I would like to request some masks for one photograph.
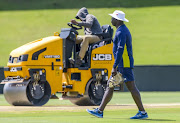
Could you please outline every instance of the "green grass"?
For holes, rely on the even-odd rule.
[[[119,9],[123,10],[126,14],[127,19],[131,22],[125,24],[129,27],[132,34],[133,40],[133,46],[135,62],[135,65],[175,65],[180,64],[180,34],[179,36],[180,30],[179,31],[180,23],[180,16],[178,16],[180,12],[179,1],[170,2],[169,0],[163,1],[162,0],[154,1],[149,2],[146,4],[139,0],[135,3],[129,0],[123,4],[119,4],[123,7],[117,7],[118,3],[118,0],[114,0],[111,4],[108,1],[104,6],[99,6],[92,8],[93,3],[98,6],[102,1],[91,2],[85,1],[85,3],[80,2],[78,6],[85,6],[89,7],[89,12],[95,15],[98,19],[101,25],[107,24],[111,24],[110,22],[111,18],[108,14],[113,12],[114,10]],[[72,5],[67,5],[64,10],[59,7],[59,9],[53,9],[46,6],[53,1],[49,2],[45,1],[41,4],[37,4],[33,1],[30,5],[32,9],[28,8],[28,6],[24,6],[24,8],[20,8],[21,4],[18,4],[17,0],[11,3],[1,1],[2,11],[0,11],[0,66],[5,66],[7,62],[10,52],[14,49],[26,43],[40,38],[45,37],[52,35],[56,31],[60,32],[60,28],[69,27],[65,24],[68,22],[74,17],[80,7],[72,9],[67,9]],[[44,7],[36,10],[38,5]],[[23,4],[28,4],[19,0],[19,2]],[[63,5],[68,1],[61,1]],[[79,34],[83,34],[83,30],[81,30]],[[9,5],[9,11],[8,9],[7,5]],[[70,0],[69,3],[73,3]],[[140,8],[137,7],[140,6]]]
[[[176,98],[179,97],[180,97],[180,92],[141,92],[141,94],[142,100],[144,104],[165,104],[176,103],[180,103],[180,98]],[[114,105],[131,104],[135,104],[131,96],[130,92],[114,92],[113,97],[109,104],[110,105]],[[56,100],[50,100],[46,105],[46,106],[63,105],[74,105],[68,100],[62,100],[64,101]],[[59,94],[56,95],[59,97],[61,97],[61,95]],[[6,105],[8,104],[3,103]],[[1,106],[1,102],[0,104]]]
[[[176,98],[179,97],[180,97],[180,92],[141,92],[141,94],[142,100],[144,104],[163,104],[176,103],[180,103],[180,98]],[[130,104],[134,104],[134,102],[131,96],[130,92],[114,92],[113,97],[109,104],[109,105],[113,105]],[[70,105],[74,105],[68,100],[62,100],[54,99],[50,99],[46,106],[55,106]],[[0,95],[0,106],[7,106],[9,105],[6,101],[3,95]],[[60,97],[61,97],[61,94],[58,93],[57,96]]]
[[[141,92],[142,102],[145,104],[156,104],[167,103],[165,104],[170,103],[180,103],[180,98],[176,98],[179,97],[180,97],[180,92]],[[113,96],[113,98],[111,102],[109,103],[113,105],[114,104],[134,104],[134,102],[131,96],[130,92],[115,92]]]
[[[3,122],[10,123],[14,122],[27,123],[37,122],[40,123],[51,123],[49,122],[56,123],[88,123],[92,122],[109,123],[119,122],[124,123],[148,123],[176,123],[180,122],[180,107],[178,106],[179,107],[153,108],[146,108],[147,113],[148,111],[149,118],[146,120],[130,120],[129,118],[137,113],[137,109],[132,108],[124,109],[126,108],[118,109],[120,108],[114,109],[106,109],[104,113],[104,118],[102,119],[96,118],[86,113],[85,109],[77,109],[79,110],[74,109],[56,110],[48,111],[50,110],[37,111],[39,110],[33,111],[20,111],[16,110],[8,111],[0,111],[0,122],[5,123]],[[156,103],[157,104],[178,103],[180,102],[180,92],[141,92],[142,98],[144,104],[152,104]],[[134,104],[134,103],[129,92],[115,92],[113,98],[109,104],[110,105],[132,104]],[[44,106],[58,106],[73,105],[67,100],[59,101],[61,100],[51,100]],[[0,106],[8,106],[8,105],[3,96],[4,95],[0,95]],[[60,93],[56,95],[60,96]]]
[[[138,111],[134,109],[109,110],[104,112],[104,117],[103,119],[99,118],[96,118],[88,114],[85,110],[71,111],[39,111],[13,112],[0,112],[0,122],[13,123],[11,122],[26,123],[30,123],[34,122],[41,123],[67,123],[93,123],[91,122],[98,123],[120,123],[118,122],[125,123],[172,123],[176,123],[180,122],[180,108],[159,108],[154,109],[147,109],[148,114],[149,118],[145,120],[130,120],[129,117],[133,116]]]

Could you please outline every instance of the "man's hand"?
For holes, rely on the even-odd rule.
[[[71,23],[76,24],[77,24],[79,23],[75,20],[73,19],[72,18]]]
[[[112,77],[116,75],[117,73],[117,68],[112,68],[111,75]]]

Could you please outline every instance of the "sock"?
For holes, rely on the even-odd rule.
[[[100,113],[103,113],[103,111],[101,111],[98,109],[99,114]]]
[[[143,114],[146,114],[146,111],[139,111]]]

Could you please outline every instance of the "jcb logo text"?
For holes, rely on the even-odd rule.
[[[95,57],[93,57],[93,60],[97,60],[96,61],[98,60],[103,61],[108,61],[112,60],[112,55],[110,54],[95,54]]]

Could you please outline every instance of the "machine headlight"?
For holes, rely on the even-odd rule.
[[[9,59],[9,61],[7,62],[12,63],[13,58],[10,54]]]
[[[20,55],[18,59],[18,62],[27,61],[28,59],[28,54],[23,54],[25,55]]]
[[[16,63],[24,61],[27,61],[28,59],[28,54],[23,54],[25,55],[21,55],[17,58],[18,57],[12,57],[10,54],[9,59],[9,63]]]

